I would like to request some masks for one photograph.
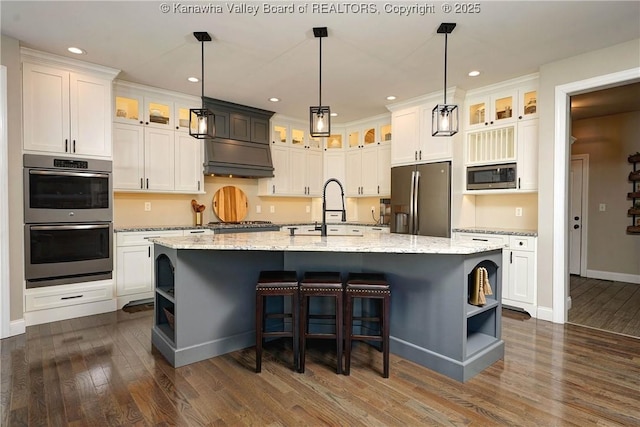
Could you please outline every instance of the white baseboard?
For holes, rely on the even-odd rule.
[[[70,306],[52,308],[52,309],[37,310],[23,313],[26,326],[29,326],[86,316],[116,311],[116,299],[109,299],[111,300],[100,301]]]
[[[586,277],[591,278],[606,280],[616,281],[629,283],[640,284],[640,275],[627,274],[623,273],[609,272],[605,271],[591,270],[587,269],[586,272]]]
[[[17,320],[11,321],[9,327],[9,334],[7,337],[3,337],[3,338],[7,338],[13,336],[23,334],[26,332],[26,324],[24,319],[19,319]]]
[[[542,320],[553,322],[553,309],[551,308],[537,306],[537,319]]]

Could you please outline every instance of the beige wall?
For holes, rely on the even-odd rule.
[[[572,135],[578,139],[571,147],[571,154],[589,154],[588,203],[588,236],[587,269],[635,275],[640,275],[640,236],[626,234],[626,227],[631,224],[631,218],[626,215],[631,202],[625,195],[633,189],[627,178],[633,166],[626,160],[629,155],[640,151],[640,111],[632,112],[576,121],[572,123]],[[603,212],[599,211],[599,204],[605,204],[607,209]]]
[[[8,150],[9,172],[9,200],[18,201],[9,205],[10,287],[10,321],[23,319],[24,258],[23,248],[22,157],[22,99],[21,92],[22,82],[20,60],[19,42],[15,39],[2,35],[0,57],[1,63],[7,67]]]
[[[247,196],[249,208],[246,220],[252,220],[271,221],[275,223],[322,221],[322,214],[321,198],[258,197],[258,179],[249,179],[210,177],[206,176],[204,187],[206,194],[188,195],[154,194],[116,193],[114,197],[114,227],[177,225],[193,225],[195,221],[194,214],[190,204],[192,199],[196,199],[200,204],[205,204],[206,208],[203,215],[203,223],[220,220],[213,214],[212,204],[213,196],[217,190],[226,185],[233,185],[242,190]],[[367,223],[373,223],[370,211],[371,206],[379,206],[379,199],[372,198],[347,199],[347,219],[351,221],[361,221]],[[151,211],[144,211],[145,202],[151,202]],[[261,213],[256,212],[256,206],[261,206]],[[272,205],[274,209],[274,213],[269,212]],[[306,212],[308,206],[310,213]]]
[[[553,201],[554,179],[566,180],[566,177],[554,177],[553,172],[555,141],[555,90],[557,86],[634,68],[640,67],[640,39],[631,41],[540,66],[540,81],[538,98],[540,115],[539,142],[539,151],[538,250],[538,303],[540,307],[552,308],[553,264],[554,255],[553,246]]]
[[[538,224],[538,212],[537,193],[528,193],[524,194],[515,194],[483,195],[475,196],[475,219],[476,227],[485,228],[504,228],[537,230]],[[518,217],[514,215],[517,207],[522,208],[522,216]]]

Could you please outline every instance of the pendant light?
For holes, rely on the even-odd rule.
[[[444,103],[436,105],[432,112],[432,136],[452,136],[458,132],[458,106],[454,104],[447,104],[446,98],[447,82],[447,36],[452,32],[456,25],[455,23],[442,23],[439,27],[437,31],[438,34],[445,34],[444,74]]]
[[[190,135],[198,139],[207,139],[215,137],[215,114],[205,107],[204,96],[204,43],[212,40],[210,35],[206,32],[193,32],[195,38],[202,44],[201,62],[202,66],[201,85],[202,108],[198,109],[190,109],[189,130]]]
[[[330,125],[330,106],[322,106],[321,96],[322,86],[321,82],[322,70],[322,38],[327,37],[328,35],[327,27],[314,27],[313,30],[314,36],[319,39],[320,52],[319,59],[319,101],[318,106],[310,106],[310,137],[329,137],[331,132]]]

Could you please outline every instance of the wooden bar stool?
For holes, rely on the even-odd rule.
[[[259,277],[256,287],[256,314],[255,318],[256,326],[256,373],[261,372],[261,368],[263,344],[264,339],[270,337],[291,337],[293,342],[293,356],[295,369],[298,369],[298,363],[299,353],[298,349],[299,341],[296,320],[299,308],[299,299],[297,275],[296,271],[261,271]],[[265,307],[266,303],[268,297],[291,297],[291,311],[286,313],[283,306],[282,311],[275,313],[268,313]],[[266,331],[268,319],[282,319],[281,328],[275,331]],[[286,326],[285,319],[291,319],[291,327],[289,331]]]
[[[347,280],[345,290],[345,323],[346,327],[345,338],[345,376],[350,374],[351,350],[352,340],[367,341],[378,341],[382,343],[383,361],[383,378],[389,378],[389,370],[390,300],[390,287],[383,273],[350,273]],[[366,299],[380,300],[381,306],[377,314],[373,316],[365,316],[363,312],[360,317],[354,317],[353,312],[354,298],[361,298],[363,304]],[[364,322],[375,322],[379,325],[377,334],[365,334],[365,328],[370,328]],[[359,333],[354,333],[353,321],[360,321]]]
[[[301,299],[300,318],[300,365],[299,372],[304,374],[305,368],[305,358],[306,342],[307,338],[328,339],[333,339],[336,341],[337,355],[337,373],[342,374],[343,338],[343,286],[340,274],[339,272],[306,272],[300,284],[300,295]],[[330,297],[335,298],[335,313],[329,314],[325,313],[321,314],[310,314],[309,301],[310,297]],[[309,319],[334,319],[334,333],[309,332]]]

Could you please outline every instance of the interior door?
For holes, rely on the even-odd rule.
[[[580,275],[581,271],[582,245],[582,232],[583,214],[582,210],[583,186],[583,159],[577,158],[572,158],[570,170],[570,205],[569,210],[570,214],[569,223],[569,269],[570,274]]]

